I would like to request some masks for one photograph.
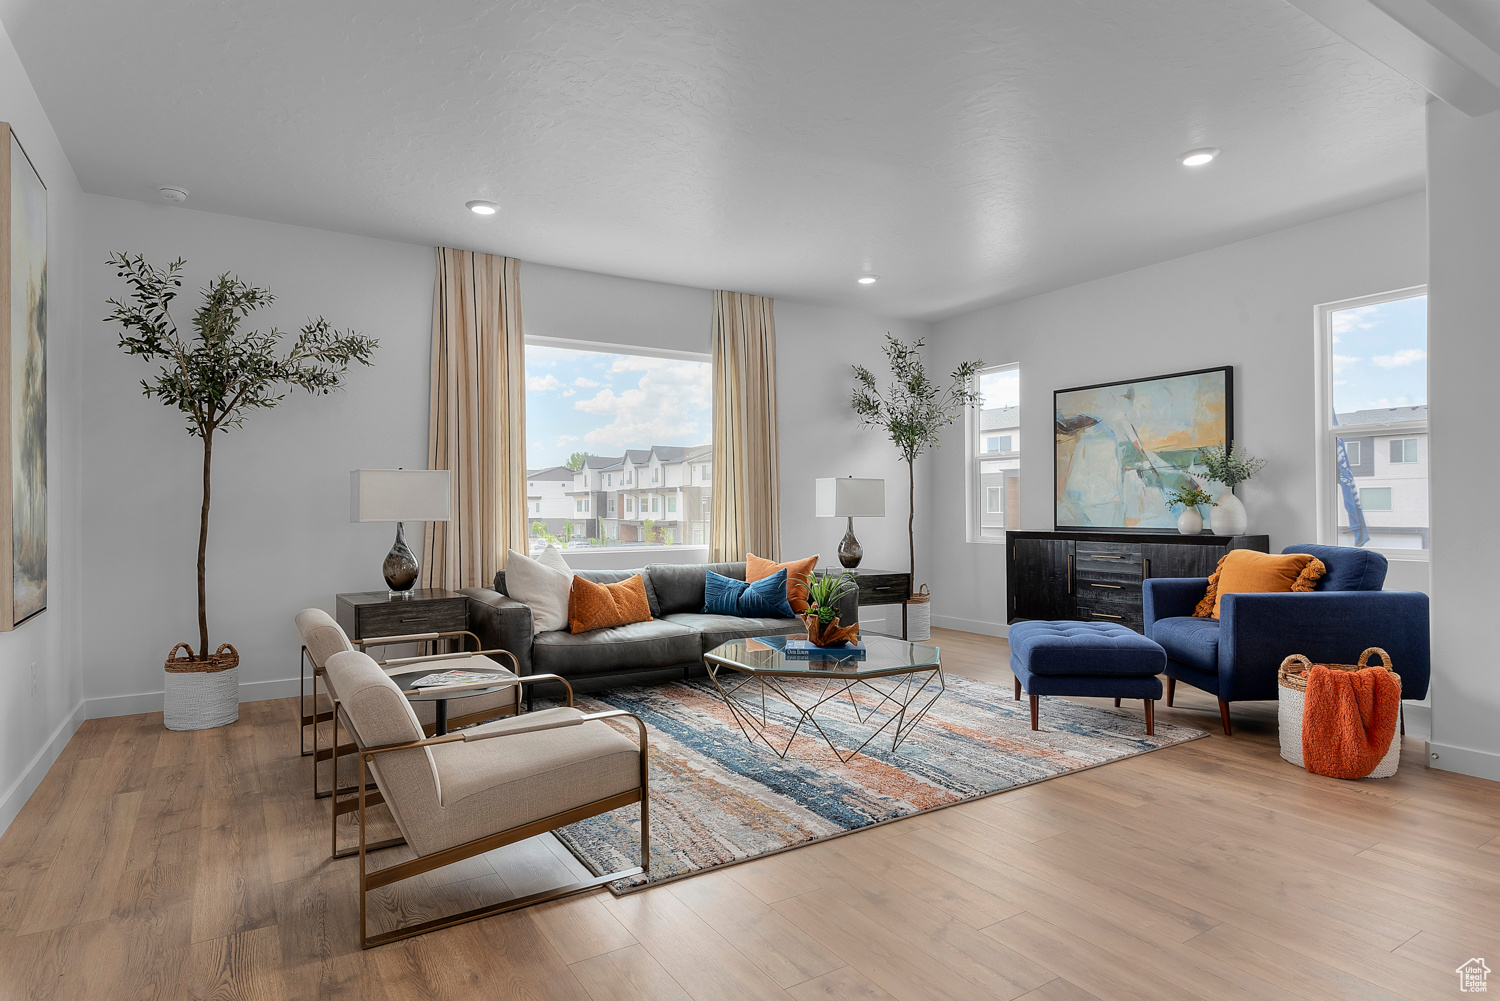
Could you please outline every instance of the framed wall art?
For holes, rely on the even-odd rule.
[[[9,125],[0,122],[0,259],[0,384],[5,395],[0,407],[0,439],[7,443],[0,468],[0,565],[6,569],[7,583],[0,587],[0,630],[12,629],[46,608],[48,543],[47,508],[47,189]]]
[[[1054,391],[1055,446],[1055,529],[1127,531],[1175,531],[1177,513],[1168,505],[1165,497],[1181,486],[1203,487],[1207,481],[1200,459],[1201,449],[1233,441],[1233,367],[1223,367]]]

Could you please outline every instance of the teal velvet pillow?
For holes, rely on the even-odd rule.
[[[741,617],[794,618],[795,614],[788,603],[786,592],[786,570],[782,569],[774,574],[751,583],[723,576],[712,571],[706,571],[704,613],[728,615]]]

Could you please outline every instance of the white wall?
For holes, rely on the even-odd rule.
[[[1500,674],[1495,657],[1495,605],[1500,592],[1495,583],[1493,541],[1482,535],[1489,504],[1500,494],[1500,476],[1492,464],[1475,460],[1493,449],[1494,377],[1500,366],[1500,340],[1495,331],[1495,276],[1500,262],[1500,188],[1496,187],[1494,165],[1500,158],[1500,113],[1471,119],[1439,102],[1428,104],[1429,236],[1431,252],[1429,307],[1429,393],[1433,403],[1431,425],[1433,483],[1448,489],[1433,489],[1432,576],[1433,659],[1431,765],[1500,781]]]
[[[82,191],[7,35],[0,29],[0,121],[9,122],[48,189],[48,608],[12,632],[0,633],[0,832],[9,824],[81,721],[83,684],[79,664],[80,584],[82,579],[80,539],[81,460],[80,441],[80,315],[78,231]],[[37,688],[32,687],[32,664],[36,664]]]
[[[936,368],[947,372],[963,358],[1022,365],[1022,427],[1044,432],[1022,435],[1022,528],[1052,529],[1052,394],[1055,389],[1231,364],[1235,365],[1235,435],[1248,451],[1267,460],[1267,468],[1239,491],[1249,512],[1251,533],[1270,534],[1273,552],[1291,543],[1315,540],[1313,322],[1315,304],[1419,284],[1427,279],[1423,196],[1414,195],[1141,269],[939,322],[934,334]],[[965,542],[963,435],[950,435],[933,463],[934,623],[985,632],[1005,631],[1004,545]]]
[[[783,557],[789,560],[819,552],[824,566],[838,566],[837,549],[847,526],[843,519],[814,518],[814,478],[833,476],[879,477],[886,480],[886,518],[855,519],[854,531],[864,550],[863,568],[903,571],[908,568],[908,473],[894,445],[878,430],[860,428],[849,404],[853,388],[852,364],[864,364],[885,382],[888,369],[881,349],[887,332],[908,341],[931,333],[929,324],[780,300],[776,304],[780,471]],[[931,460],[917,460],[917,561],[919,582],[931,576],[929,539],[933,513],[925,468]],[[900,606],[873,606],[861,610],[860,621],[873,630],[899,632]]]

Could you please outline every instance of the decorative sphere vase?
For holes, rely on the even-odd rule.
[[[1188,507],[1177,518],[1177,527],[1180,534],[1187,535],[1195,535],[1200,534],[1203,528],[1203,518],[1196,508]]]
[[[1214,534],[1225,536],[1236,536],[1246,534],[1248,525],[1247,513],[1241,501],[1231,490],[1227,490],[1217,499],[1217,505],[1211,513],[1211,526]]]

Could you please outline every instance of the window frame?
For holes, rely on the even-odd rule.
[[[567,337],[538,336],[527,333],[524,339],[525,345],[610,354],[630,355],[712,364],[712,352],[674,349],[608,341],[598,341]],[[636,471],[646,469],[649,462],[641,466],[621,465],[620,493],[610,500],[625,499],[615,510],[607,508],[609,518],[622,521],[642,521],[650,516],[646,497],[624,493],[625,488],[634,489],[645,486],[644,477],[637,479]],[[605,552],[652,552],[660,550],[679,552],[707,549],[707,542],[679,542],[601,549],[599,554],[585,550],[569,552],[570,561],[576,558],[586,561]],[[703,471],[702,483],[712,483],[712,457],[698,461]],[[658,473],[659,465],[653,469],[653,483],[664,484],[666,477]],[[710,515],[708,499],[704,498],[704,517],[696,521],[706,521]],[[588,511],[574,513],[592,517],[591,502]]]
[[[1345,442],[1346,457],[1351,467],[1362,465],[1362,442],[1358,440]],[[1353,458],[1348,456],[1348,452],[1351,446],[1355,449]]]
[[[969,407],[965,420],[965,446],[968,457],[965,474],[966,541],[973,544],[990,545],[1005,545],[1005,532],[1021,529],[1019,525],[1006,525],[998,537],[986,537],[981,534],[981,520],[987,512],[987,497],[982,501],[978,493],[982,463],[1015,459],[1018,474],[1022,459],[1019,447],[1009,451],[987,452],[980,451],[985,438],[992,436],[981,430],[982,406],[976,405]],[[987,366],[975,373],[972,387],[977,390],[984,375],[1013,370],[1020,372],[1020,361]]]
[[[1331,318],[1334,313],[1349,309],[1429,295],[1428,285],[1421,284],[1374,294],[1319,304],[1314,307],[1314,384],[1316,406],[1315,443],[1315,491],[1317,536],[1320,544],[1338,546],[1338,505],[1342,502],[1338,482],[1336,441],[1356,426],[1360,438],[1407,434],[1430,437],[1429,421],[1402,421],[1339,427],[1333,424],[1333,345]],[[1430,549],[1386,548],[1370,545],[1363,548],[1396,560],[1430,563]],[[1429,468],[1429,520],[1430,510],[1431,477]]]

